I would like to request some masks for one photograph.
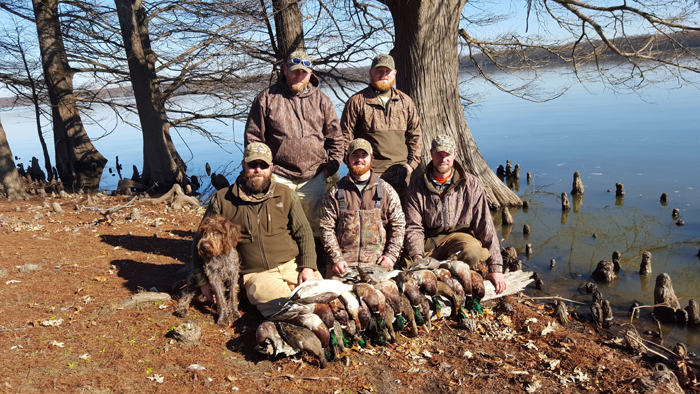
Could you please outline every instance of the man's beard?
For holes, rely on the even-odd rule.
[[[242,185],[244,189],[248,192],[252,194],[257,194],[267,192],[270,186],[271,182],[271,174],[266,175],[254,174],[245,174]]]
[[[349,167],[349,172],[353,175],[357,177],[359,177],[367,173],[371,169],[373,161],[373,158],[370,162],[363,166],[361,164],[355,165],[351,164],[347,167]]]
[[[382,92],[389,90],[394,84],[395,80],[395,78],[391,78],[387,80],[382,80],[374,81],[371,83],[374,88]]]
[[[448,164],[443,164],[445,165],[435,166],[434,167],[435,171],[440,174],[445,175],[449,175],[451,172],[453,167],[452,166]]]
[[[300,93],[304,91],[309,82],[308,80],[306,81],[304,81],[293,84],[290,87],[291,90],[296,94]]]

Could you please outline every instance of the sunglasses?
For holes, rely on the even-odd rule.
[[[247,166],[252,169],[256,169],[259,168],[264,170],[269,168],[269,164],[266,163],[261,161],[257,161],[255,162],[247,163]]]
[[[290,61],[291,63],[296,64],[300,64],[300,63],[306,67],[311,67],[311,62],[308,60],[304,60],[297,58],[291,58]]]

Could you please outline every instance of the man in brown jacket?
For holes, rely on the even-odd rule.
[[[245,129],[244,142],[246,146],[253,142],[264,142],[270,147],[275,164],[273,172],[276,176],[277,182],[288,186],[298,194],[307,218],[315,236],[318,236],[318,219],[320,212],[322,198],[325,193],[325,180],[337,172],[343,157],[344,145],[335,107],[329,98],[318,89],[319,81],[312,72],[310,59],[304,51],[299,50],[292,53],[283,67],[283,73],[274,85],[260,93],[252,104]]]
[[[313,277],[321,277],[317,270],[313,235],[296,194],[286,186],[277,182],[272,174],[274,169],[271,150],[263,143],[251,143],[245,148],[242,172],[232,186],[219,190],[212,198],[204,216],[222,215],[241,228],[242,237],[237,246],[241,259],[240,273],[249,300],[266,318],[278,311],[294,287]],[[214,302],[210,285],[195,245],[193,245],[193,257],[195,282],[210,301]]]
[[[347,155],[349,174],[336,183],[324,196],[320,224],[323,245],[333,264],[332,273],[342,274],[348,266],[358,266],[362,267],[380,265],[387,269],[393,268],[401,250],[404,238],[405,219],[399,196],[389,184],[379,179],[372,171],[373,150],[369,142],[363,139],[356,139],[349,144]],[[331,272],[327,272],[326,277],[332,277]]]
[[[369,71],[370,85],[350,98],[345,106],[340,123],[346,146],[355,138],[362,138],[369,141],[374,151],[373,171],[391,184],[398,193],[402,195],[410,175],[419,164],[422,151],[422,139],[420,121],[415,105],[409,96],[393,87],[397,72],[391,55],[381,54],[374,58]]]
[[[473,268],[484,262],[488,268],[487,278],[493,282],[497,293],[501,293],[507,287],[502,273],[503,263],[498,239],[484,192],[476,177],[465,172],[460,164],[455,160],[456,144],[450,136],[438,135],[433,141],[431,147],[432,162],[428,164],[423,179],[417,179],[412,182],[407,192],[405,203],[405,209],[407,224],[406,229],[405,248],[407,255],[415,261],[426,256],[431,256],[439,260],[444,260],[455,254]]]

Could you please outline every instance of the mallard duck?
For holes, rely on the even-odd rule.
[[[450,314],[452,317],[456,316],[458,310],[464,306],[464,296],[459,296],[445,283],[440,280],[437,284],[437,289],[436,296],[442,296],[448,298],[452,303],[452,309]],[[438,315],[438,319],[442,317],[441,315]],[[441,314],[445,312],[441,312]]]
[[[368,283],[355,283],[353,286],[353,291],[360,299],[365,301],[372,312],[383,315],[386,301],[384,296],[382,292],[374,288],[375,287]]]
[[[338,297],[344,305],[347,312],[354,322],[357,330],[360,330],[361,325],[359,319],[359,309],[360,307],[359,302],[355,296],[355,295],[348,291],[341,294]]]
[[[326,326],[318,315],[311,313],[306,314],[302,314],[285,321],[311,330],[319,339],[323,348],[328,348],[330,343],[330,332],[328,326]]]
[[[265,321],[260,325],[256,331],[256,341],[258,346],[255,348],[260,352],[269,356],[276,357],[280,355],[290,356],[295,354],[299,351],[283,341],[274,323],[270,321]]]
[[[334,317],[336,321],[340,323],[341,326],[346,326],[348,323],[350,318],[342,302],[338,299],[334,299],[328,303],[329,307],[330,307]]]
[[[471,278],[472,290],[471,294],[479,299],[483,299],[485,295],[485,290],[483,277],[479,273],[472,271],[471,274]]]
[[[435,296],[437,289],[437,279],[435,275],[432,271],[428,270],[419,270],[415,271],[410,271],[408,274],[409,277],[413,278],[420,287],[422,292],[430,296]]]
[[[434,269],[433,272],[438,280],[443,282],[447,284],[452,290],[456,294],[462,297],[465,297],[464,289],[460,283],[460,282],[453,278],[451,274],[447,269],[443,268]]]
[[[322,369],[327,367],[327,361],[320,340],[311,330],[285,322],[277,322],[278,331],[281,337],[291,346],[300,351],[305,351],[312,354],[318,358]]]
[[[409,335],[412,337],[416,337],[418,334],[417,326],[415,318],[414,310],[408,298],[403,294],[400,295],[401,305],[400,309],[401,315],[406,319],[406,326],[409,331]]]
[[[393,328],[395,320],[395,312],[391,305],[387,299],[385,307],[382,317],[385,323],[386,329],[388,336],[388,338],[391,343],[395,343],[397,340],[396,334],[394,328]]]
[[[430,307],[425,296],[421,293],[418,285],[414,279],[410,277],[404,272],[403,272],[394,278],[400,291],[408,298],[412,307],[416,324],[425,328],[429,332],[431,328],[430,317]]]
[[[306,298],[329,292],[334,293],[337,298],[343,292],[352,290],[352,286],[337,280],[315,278],[311,278],[295,288],[290,294],[288,298],[292,300],[297,300]]]
[[[411,262],[408,268],[409,271],[429,269],[430,270],[434,269],[439,267],[442,262],[432,257],[428,256],[418,260]]]
[[[397,284],[392,280],[386,280],[373,286],[378,290],[384,295],[387,303],[391,305],[395,313],[400,313],[400,295]]]
[[[462,286],[466,296],[472,295],[471,271],[468,264],[458,260],[450,261],[443,262],[440,266],[440,268],[444,268],[450,271],[452,278],[456,279]]]

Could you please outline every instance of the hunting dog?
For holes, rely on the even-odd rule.
[[[238,303],[240,260],[236,247],[241,238],[240,227],[220,215],[216,215],[205,218],[200,225],[193,240],[193,247],[204,261],[204,269],[212,288],[217,308],[218,316],[217,323],[221,326],[231,326],[235,320],[239,318]],[[188,315],[188,308],[195,294],[200,291],[194,280],[194,276],[190,275],[187,284],[178,302],[178,307],[175,313],[177,316],[184,317]]]

